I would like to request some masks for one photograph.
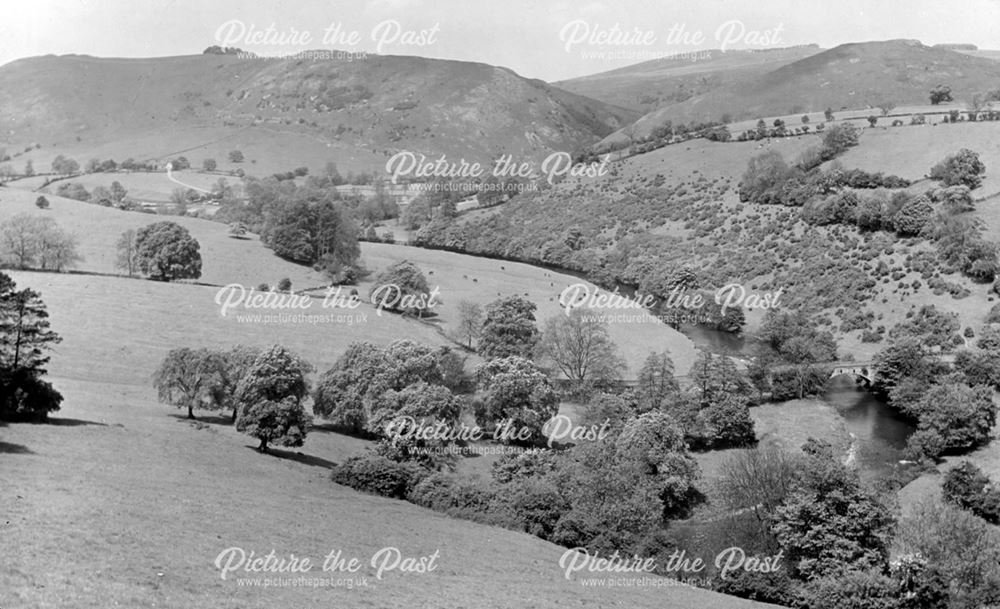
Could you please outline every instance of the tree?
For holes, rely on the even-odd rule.
[[[0,369],[15,371],[23,369],[37,375],[46,373],[43,367],[50,359],[44,353],[63,339],[51,330],[46,307],[39,293],[29,288],[16,291],[16,284],[6,275],[0,272]]]
[[[466,342],[469,349],[472,349],[474,341],[478,339],[481,333],[483,324],[484,316],[482,307],[477,303],[466,300],[461,300],[458,304],[458,323],[457,334],[460,340]]]
[[[173,222],[165,221],[151,224],[139,229],[135,241],[136,254],[139,271],[158,281],[171,281],[177,279],[198,279],[201,275],[202,261],[198,243],[190,234],[187,229]]]
[[[593,381],[607,381],[620,378],[625,371],[626,365],[610,335],[606,324],[579,308],[574,308],[567,314],[557,314],[546,321],[539,345],[540,355],[553,362],[566,378],[576,382]]]
[[[961,149],[958,153],[950,155],[933,167],[930,172],[931,179],[942,181],[947,186],[963,184],[972,190],[979,187],[982,181],[982,175],[985,171],[985,166],[980,159],[978,153],[968,149]]]
[[[377,309],[385,309],[407,314],[415,314],[421,318],[431,303],[431,291],[426,278],[418,266],[406,259],[395,263],[388,267],[376,277],[369,292],[369,297]]]
[[[227,408],[232,410],[232,423],[236,422],[239,409],[239,404],[236,398],[236,392],[239,385],[247,375],[261,353],[260,349],[244,345],[236,345],[228,351],[221,354],[223,364],[220,370],[220,382],[215,388],[213,398],[220,408]]]
[[[739,196],[741,201],[762,204],[781,204],[782,189],[792,172],[778,151],[769,151],[751,158],[739,184]]]
[[[651,353],[644,362],[638,374],[638,385],[639,399],[645,409],[657,409],[662,407],[669,396],[678,392],[680,388],[675,375],[675,366],[667,351],[660,353]]]
[[[243,239],[248,231],[246,225],[242,222],[232,222],[229,226],[229,235],[234,238]]]
[[[35,205],[40,209],[47,209],[51,206],[48,200],[45,196],[40,195],[40,196],[36,198]]]
[[[929,388],[922,398],[906,406],[905,412],[918,420],[917,430],[910,438],[908,445],[914,456],[935,459],[947,450],[968,450],[989,442],[992,429],[996,422],[997,408],[992,399],[992,388],[985,386],[970,387],[953,378],[946,377],[944,381]]]
[[[128,193],[127,189],[118,181],[116,180],[111,183],[110,191],[111,199],[114,205],[120,207],[124,201]]]
[[[260,440],[258,451],[267,452],[269,443],[286,446],[302,446],[312,420],[302,407],[302,399],[310,392],[306,376],[313,370],[310,365],[282,346],[276,345],[259,354],[239,383],[234,398],[239,406],[236,424],[237,430]]]
[[[653,480],[664,509],[661,514],[665,519],[683,515],[699,495],[694,483],[699,474],[698,466],[688,453],[684,435],[676,421],[664,412],[654,410],[641,415],[626,423],[621,433],[614,441],[615,455],[621,467],[633,469],[644,478]]]
[[[891,218],[893,227],[898,234],[905,236],[915,236],[920,234],[928,223],[934,211],[932,204],[926,196],[922,195],[908,200]]]
[[[40,217],[27,214],[17,214],[9,219],[0,229],[0,261],[22,269],[39,267],[44,270],[61,270],[81,260],[76,250],[77,242],[75,237],[60,229],[54,219],[49,217]]]
[[[220,406],[214,399],[215,392],[221,381],[223,361],[219,354],[207,349],[176,348],[169,352],[154,375],[153,383],[158,393],[158,397],[161,402],[187,409],[187,419],[195,419],[193,412],[195,408],[213,410]]]
[[[413,384],[446,385],[444,361],[447,355],[445,351],[402,339],[383,348],[367,343],[352,343],[334,365],[322,375],[313,396],[313,413],[354,429],[380,434],[384,431],[379,425],[373,424],[373,414],[383,408],[382,402],[390,392],[399,392]]]
[[[0,256],[6,264],[10,264],[20,269],[30,268],[35,264],[38,254],[38,227],[39,219],[35,216],[24,214],[17,214],[9,219],[0,229]]]
[[[729,456],[723,463],[718,481],[719,496],[723,499],[726,508],[732,512],[750,510],[754,517],[750,525],[751,537],[758,540],[769,551],[777,550],[777,542],[770,530],[772,519],[778,507],[782,505],[799,485],[805,465],[802,455],[784,451],[778,446],[768,445],[737,452]]]
[[[300,403],[290,396],[280,401],[263,399],[243,406],[236,423],[237,430],[261,441],[257,450],[262,453],[268,452],[268,444],[274,444],[285,446],[302,446],[313,421]]]
[[[76,173],[79,171],[79,165],[77,161],[67,158],[60,154],[52,160],[52,169],[55,174],[68,175]]]
[[[76,252],[78,243],[76,237],[60,229],[51,218],[40,218],[40,229],[38,235],[38,263],[39,269],[61,271],[65,268],[73,266],[83,258]]]
[[[829,121],[833,121],[835,118],[832,108],[828,107],[825,111],[824,114],[825,120],[829,122]]]
[[[879,103],[877,107],[881,110],[882,116],[887,116],[892,110],[896,108],[896,103],[890,100],[886,100]]]
[[[34,169],[32,160],[28,159],[25,164],[24,173],[25,177],[31,177],[35,175],[35,171]]]
[[[829,159],[839,155],[844,152],[849,148],[858,145],[860,133],[859,129],[851,123],[841,123],[826,130],[824,134],[823,141],[824,158]]]
[[[949,102],[953,101],[951,89],[948,85],[938,85],[930,91],[930,101],[932,105],[938,105],[943,102]]]
[[[204,171],[208,172],[212,172],[216,170],[217,166],[215,159],[211,158],[205,158],[202,165]]]
[[[920,502],[900,521],[897,543],[901,552],[924,557],[930,566],[941,573],[946,584],[952,607],[987,607],[1000,602],[1000,539],[995,529],[981,519],[966,511],[932,498]]]
[[[740,372],[731,358],[727,356],[713,354],[706,350],[702,350],[697,361],[693,364],[690,375],[696,391],[699,404],[703,407],[719,401],[727,397],[737,397],[747,403],[751,401],[754,392],[753,387],[745,373]]]
[[[241,163],[244,161],[244,157],[243,153],[239,150],[233,150],[228,153],[228,159],[233,163]]]
[[[135,230],[130,229],[123,232],[116,243],[116,268],[126,272],[129,277],[134,276],[139,269],[138,252],[136,245],[137,234]]]
[[[24,368],[10,369],[0,368],[0,420],[29,421],[45,421],[50,412],[59,410],[63,397],[51,384],[43,380],[40,373]]]
[[[107,188],[99,185],[94,187],[90,195],[89,202],[95,204],[101,205],[106,207],[110,207],[113,204],[111,191]]]
[[[965,459],[957,466],[952,468],[946,472],[942,486],[942,498],[946,501],[952,503],[960,508],[968,510],[994,525],[1000,523],[1000,490],[995,487],[987,475],[977,466]]]
[[[487,306],[481,334],[479,340],[479,354],[488,359],[516,356],[527,358],[531,357],[539,340],[539,332],[535,324],[535,304],[519,296],[511,296],[494,301]]]
[[[772,529],[789,563],[792,574],[801,579],[810,579],[847,569],[882,569],[888,564],[889,545],[896,518],[878,496],[863,486],[856,472],[841,464],[821,445],[820,450],[809,453],[802,483],[775,511]]]
[[[872,385],[872,389],[884,397],[889,395],[891,391],[906,379],[911,378],[924,380],[934,378],[938,372],[934,361],[920,338],[911,336],[903,336],[897,341],[875,354],[873,358],[874,379]]]
[[[546,375],[531,361],[519,356],[511,356],[505,358],[493,359],[479,366],[476,371],[484,407],[484,415],[490,422],[509,421],[513,428],[529,430],[532,438],[537,438],[541,433],[543,425],[558,412],[559,397]]]
[[[290,292],[292,287],[292,283],[289,278],[285,277],[278,281],[276,288],[280,292]]]
[[[876,126],[878,119],[879,118],[873,115],[871,115],[867,117],[867,121],[869,122],[870,127],[872,127]]]

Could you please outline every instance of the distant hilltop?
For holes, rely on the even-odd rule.
[[[978,46],[974,44],[962,43],[945,43],[943,44],[937,44],[933,45],[934,48],[938,48],[943,49],[957,51],[978,51]]]

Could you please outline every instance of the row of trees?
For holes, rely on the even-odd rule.
[[[212,410],[231,409],[236,429],[259,440],[259,451],[267,452],[269,445],[302,446],[312,420],[302,406],[309,389],[307,375],[313,370],[309,364],[280,345],[261,350],[239,345],[225,352],[203,348],[199,349],[181,348],[171,350],[155,373],[153,382],[161,401],[186,409],[188,418],[194,419],[194,409]]]
[[[75,236],[62,230],[52,218],[28,214],[18,214],[13,216],[0,227],[0,265],[21,269],[34,269],[60,271],[70,268],[83,259],[77,252],[78,243]]]

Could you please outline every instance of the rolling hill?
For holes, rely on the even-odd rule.
[[[727,113],[733,120],[750,119],[822,111],[829,107],[835,110],[875,107],[886,101],[900,105],[927,104],[929,90],[940,83],[950,86],[957,101],[964,102],[977,93],[983,93],[1000,80],[1000,62],[940,48],[933,48],[911,40],[884,41],[846,44],[803,58],[745,80],[724,86],[648,113],[636,122],[634,137],[641,138],[666,122],[717,121]],[[625,139],[625,134],[618,132],[607,138],[602,144]]]
[[[819,45],[803,45],[794,47],[754,50],[719,50],[693,51],[687,54],[660,58],[609,71],[553,83],[558,87],[607,103],[647,112],[680,102],[736,82],[742,82],[819,52]]]
[[[186,151],[195,159],[211,155],[224,162],[226,150],[244,149],[249,161],[262,161],[251,173],[286,170],[303,164],[317,170],[329,159],[344,168],[373,170],[382,166],[386,157],[399,150],[487,161],[504,152],[533,160],[555,151],[574,151],[633,120],[638,114],[558,89],[541,81],[522,78],[508,69],[476,63],[397,56],[372,56],[359,61],[248,58],[235,55],[202,55],[143,59],[96,58],[88,56],[45,56],[19,60],[0,67],[0,121],[4,126],[3,141],[11,151],[41,143],[31,157],[40,169],[57,153],[158,160]]]

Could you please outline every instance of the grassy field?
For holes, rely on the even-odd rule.
[[[449,331],[454,330],[458,319],[457,304],[464,299],[484,305],[502,296],[521,295],[535,303],[538,308],[536,315],[540,326],[547,318],[564,313],[558,303],[560,293],[567,287],[583,281],[569,275],[549,271],[525,264],[488,259],[448,252],[390,244],[364,243],[361,248],[364,259],[374,268],[382,268],[399,259],[407,259],[418,265],[428,276],[429,284],[440,287],[443,302],[439,308],[444,327]],[[634,378],[646,357],[652,352],[669,351],[679,374],[686,374],[697,355],[693,343],[680,333],[657,321],[648,319],[634,323],[606,321],[611,336],[620,349],[627,362],[628,370],[627,378]],[[594,309],[595,314],[616,312],[612,309]],[[593,284],[584,281],[593,290]]]
[[[148,388],[56,377],[52,379],[68,400],[51,425],[12,425],[0,428],[0,536],[7,551],[0,567],[0,607],[73,607],[77,609],[119,607],[223,608],[434,607],[630,607],[734,609],[764,606],[686,587],[591,588],[565,579],[557,563],[564,550],[530,536],[451,519],[404,502],[364,495],[329,482],[327,469],[351,448],[345,438],[317,429],[300,452],[278,450],[266,457],[254,452],[252,440],[214,421],[194,425],[154,403]],[[283,556],[311,557],[317,564],[307,578],[346,578],[335,573],[321,573],[319,562],[334,549],[365,564],[356,576],[367,576],[368,585],[353,588],[250,587],[237,585],[235,572],[224,582],[213,562],[223,549],[235,547]],[[440,553],[431,573],[386,572],[379,581],[367,561],[383,547],[397,547],[407,558]]]

